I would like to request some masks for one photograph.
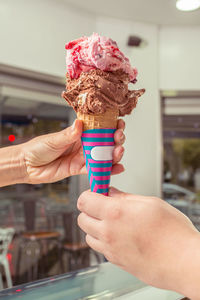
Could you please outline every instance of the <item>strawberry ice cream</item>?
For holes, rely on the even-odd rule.
[[[131,67],[129,60],[119,49],[116,42],[109,38],[103,36],[99,36],[97,33],[93,33],[90,37],[83,37],[79,39],[70,42],[65,45],[67,51],[66,60],[67,70],[71,78],[78,78],[82,72],[87,72],[93,69],[99,69],[103,71],[114,71],[121,70],[129,75],[129,81],[135,83],[137,74],[137,69]]]

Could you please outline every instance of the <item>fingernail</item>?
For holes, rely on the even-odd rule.
[[[76,120],[75,120],[72,125],[72,131],[74,131],[76,123]]]
[[[119,130],[121,136],[124,135],[124,131],[122,128],[120,129]]]
[[[124,132],[123,128],[121,128],[117,130],[122,134],[124,134]]]
[[[121,150],[119,156],[120,154],[120,160],[121,160],[124,154],[124,149]]]
[[[125,136],[123,134],[120,138],[120,143],[124,143],[125,139]]]
[[[119,138],[120,142],[123,141],[124,137],[124,134],[122,129],[119,129]]]

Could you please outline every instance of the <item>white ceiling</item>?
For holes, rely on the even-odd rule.
[[[177,0],[63,0],[72,6],[94,14],[119,18],[127,19],[131,20],[136,21],[148,22],[163,25],[200,25],[200,9],[192,12],[182,12],[177,10],[175,4]]]

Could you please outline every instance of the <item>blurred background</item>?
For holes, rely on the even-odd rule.
[[[184,11],[177,10],[176,0],[84,0],[42,0],[38,1],[24,0],[0,0],[0,147],[15,145],[26,141],[36,136],[61,130],[73,122],[75,115],[60,96],[65,87],[65,43],[84,35],[90,35],[94,32],[110,37],[117,41],[119,47],[130,59],[132,65],[138,68],[138,81],[133,88],[146,88],[146,94],[140,98],[137,108],[131,116],[126,117],[126,133],[125,154],[123,160],[126,169],[124,173],[112,178],[111,184],[127,192],[161,197],[187,215],[198,229],[200,229],[200,54],[200,9],[185,12],[189,1],[183,0],[184,4],[178,3]],[[84,242],[84,234],[77,229],[76,221],[77,213],[76,202],[80,193],[88,187],[87,176],[76,176],[53,184],[29,185],[18,185],[0,188],[0,272],[3,278],[3,287],[14,285],[85,267],[104,261],[103,257],[90,250]],[[5,275],[1,247],[4,242],[7,248],[5,255],[11,277]],[[10,240],[4,241],[9,232]]]

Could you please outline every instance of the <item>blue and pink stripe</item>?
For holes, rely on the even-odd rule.
[[[112,160],[96,160],[91,156],[91,152],[93,148],[97,146],[102,148],[106,146],[114,146],[114,135],[115,129],[109,128],[103,129],[93,129],[82,132],[82,139],[81,137],[82,142],[83,150],[86,163],[87,173],[88,171],[88,177],[91,189],[91,191],[105,195],[108,195],[108,192],[112,167]]]

